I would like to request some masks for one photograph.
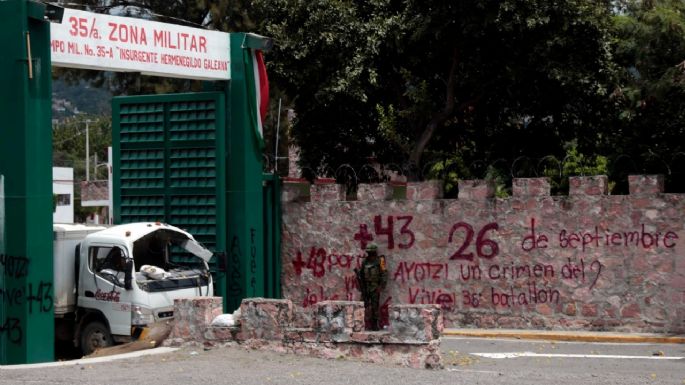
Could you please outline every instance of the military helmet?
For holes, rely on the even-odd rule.
[[[376,244],[372,243],[371,243],[366,246],[366,251],[369,252],[377,252],[378,246]]]

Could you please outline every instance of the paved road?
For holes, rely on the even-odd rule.
[[[109,362],[48,368],[14,369],[0,369],[0,385],[76,384],[81,385],[118,384],[147,385],[164,384],[349,384],[362,385],[369,384],[390,385],[419,384],[423,385],[446,384],[574,384],[685,384],[685,359],[669,360],[664,358],[685,356],[685,345],[603,344],[548,342],[527,342],[514,340],[460,339],[445,337],[443,343],[446,365],[446,370],[431,371],[358,363],[345,360],[326,360],[268,352],[248,351],[237,348],[227,348],[210,350],[184,349],[170,353]],[[645,358],[602,358],[554,357],[541,356],[512,358],[487,358],[482,353],[508,353],[531,352],[538,354],[572,354],[640,356]]]
[[[481,383],[493,383],[485,377],[499,377],[500,383],[513,384],[674,384],[685,385],[685,344],[644,344],[526,341],[522,340],[463,338],[444,337],[441,344],[446,364],[446,370],[458,372],[462,374],[481,373]]]

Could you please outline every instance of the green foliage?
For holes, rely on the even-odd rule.
[[[568,178],[571,176],[584,176],[609,175],[609,162],[607,157],[599,155],[588,156],[580,152],[576,140],[565,144],[566,154],[562,161],[555,166],[550,165],[546,165],[543,171],[543,175],[550,178],[552,192],[555,194],[567,193],[569,186]],[[610,183],[609,189],[610,193],[614,185]]]
[[[80,82],[72,85],[68,85],[63,81],[58,79],[53,82],[53,104],[62,108],[56,109],[53,108],[53,119],[63,120],[64,118],[71,117],[78,114],[83,113],[90,115],[96,115],[100,114],[107,115],[111,114],[111,95],[106,89],[102,88],[91,87],[87,82]],[[64,106],[67,101],[70,105]]]
[[[81,116],[77,119],[67,120],[53,127],[53,166],[60,167],[72,167],[74,171],[74,179],[75,183],[86,179],[85,165],[86,151],[86,121],[89,121],[88,126],[90,161],[90,180],[97,180],[107,179],[107,170],[105,166],[97,167],[94,162],[96,153],[99,166],[107,162],[107,147],[111,145],[111,120],[109,116]],[[80,189],[78,185],[74,188],[75,195],[74,199],[75,221],[85,221],[85,217],[91,213],[95,212],[96,208],[90,207],[81,207],[80,202]]]
[[[641,165],[639,170],[616,170],[617,177],[624,178],[628,172],[662,173],[667,175],[667,183],[674,191],[685,191],[685,184],[682,167],[678,170],[666,169],[665,164],[673,164],[679,154],[685,151],[685,39],[685,1],[655,0],[648,1],[626,0],[623,4],[623,12],[614,17],[613,24],[615,35],[614,45],[615,59],[621,68],[619,85],[611,96],[618,110],[617,115],[618,119],[610,135],[612,142],[607,152],[617,157],[628,156],[634,164]]]
[[[495,197],[500,198],[508,198],[511,194],[511,188],[507,186],[509,186],[510,178],[499,169],[492,166],[488,166],[485,178],[487,181],[491,181],[495,187]]]
[[[273,37],[277,43],[267,62],[271,79],[290,96],[297,115],[292,132],[302,149],[302,162],[312,168],[350,163],[356,168],[372,157],[382,163],[414,163],[414,169],[422,169],[424,164],[445,161],[430,154],[455,153],[467,162],[481,161],[488,163],[503,156],[510,160],[524,154],[532,157],[560,151],[562,142],[581,137],[584,145],[595,146],[609,116],[608,91],[611,87],[614,71],[611,59],[609,31],[612,6],[609,1],[572,0],[568,1],[522,0],[457,2],[449,1],[412,1],[254,0],[250,12],[258,33]]]
[[[456,198],[458,194],[458,182],[460,178],[464,178],[468,174],[468,170],[465,166],[462,159],[456,157],[452,157],[432,164],[427,173],[426,179],[434,179],[443,181],[444,195],[445,198]]]
[[[511,179],[509,167],[519,158],[538,159],[552,156],[566,160],[544,170],[560,177],[556,190],[564,190],[565,175],[608,173],[613,180],[624,179],[628,172],[667,173],[667,186],[685,192],[685,170],[663,167],[685,158],[685,7],[683,0],[496,0],[453,1],[381,0],[252,0],[248,2],[221,0],[187,0],[169,3],[161,0],[145,0],[135,3],[119,1],[79,0],[99,12],[124,12],[167,22],[190,22],[225,31],[250,31],[274,38],[275,48],[266,58],[272,89],[284,100],[284,110],[292,108],[297,115],[287,130],[301,147],[302,166],[332,176],[339,165],[348,164],[357,170],[370,163],[405,165],[411,178],[447,176],[452,187],[458,177],[483,176],[465,165],[487,164],[486,176],[504,185]],[[199,90],[199,82],[142,77],[134,74],[100,75],[78,73],[72,77],[67,70],[66,79],[90,78],[97,84],[110,86],[116,94]],[[630,170],[618,167],[620,163],[639,165]],[[507,195],[504,186],[498,194]]]

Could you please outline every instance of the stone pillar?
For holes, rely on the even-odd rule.
[[[523,197],[536,196],[549,196],[551,189],[550,183],[548,178],[544,177],[542,178],[514,178],[512,188],[513,192],[513,196]]]
[[[407,182],[407,200],[428,200],[441,199],[443,196],[443,185],[442,181],[432,180],[431,181],[417,182]]]
[[[360,301],[323,301],[316,304],[316,330],[321,333],[327,334],[333,341],[340,342],[349,340],[350,334],[354,332],[361,332],[364,328],[364,303]]]
[[[432,305],[392,305],[389,310],[390,331],[393,337],[403,342],[420,342],[424,343],[439,339],[444,327],[442,313],[439,305],[434,304]]]
[[[295,178],[301,178],[302,172],[299,166],[300,154],[300,150],[299,146],[293,145],[291,144],[288,148],[288,177]],[[278,159],[275,160],[278,162]]]
[[[384,183],[379,183],[377,184],[359,184],[357,190],[357,197],[358,201],[376,201],[391,200],[393,196],[393,188],[390,184]]]
[[[204,340],[204,336],[207,326],[211,324],[212,320],[222,313],[222,297],[195,297],[184,299],[174,299],[174,323],[168,339],[172,345],[184,342],[195,341],[201,344]]]
[[[630,195],[652,195],[659,194],[664,192],[664,175],[630,175],[628,178]]]
[[[283,300],[260,298],[247,298],[242,301],[241,306],[241,334],[243,339],[283,340],[285,329],[292,326],[293,314],[293,303],[289,300]]]
[[[281,197],[281,202],[304,202],[309,201],[310,183],[304,179],[298,178],[291,178],[287,177],[283,179],[283,189]]]
[[[459,190],[458,195],[458,200],[464,200],[481,201],[493,198],[495,195],[495,185],[493,181],[489,180],[459,180],[458,185]]]
[[[335,184],[335,179],[329,178],[322,178],[320,179],[316,179],[314,185],[311,186],[310,195],[311,202],[338,201],[345,201],[346,193],[346,189],[344,185]]]
[[[605,175],[597,175],[595,176],[579,176],[569,177],[569,195],[608,195],[608,177]]]

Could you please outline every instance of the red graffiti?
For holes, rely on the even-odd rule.
[[[409,249],[415,244],[415,234],[409,228],[414,216],[387,216],[387,225],[383,225],[383,217],[380,215],[375,215],[373,221],[376,238],[383,236],[386,237],[387,250],[393,250],[395,247],[395,220],[405,222],[400,226],[399,235],[403,238],[404,242],[400,242],[397,246],[401,249]],[[368,231],[368,224],[360,224],[358,232],[354,234],[354,240],[360,242],[361,249],[365,249],[366,245],[375,239]]]
[[[641,247],[645,249],[664,247],[667,248],[672,248],[676,246],[676,241],[679,237],[675,232],[669,231],[663,234],[660,232],[650,232],[645,230],[645,225],[641,223],[640,230],[627,231],[621,232],[611,232],[607,230],[601,235],[598,226],[595,226],[594,231],[585,231],[571,232],[564,229],[559,232],[559,247],[566,248],[580,249],[584,252],[587,247],[613,246],[624,247]]]
[[[355,234],[354,235],[354,240],[359,241],[360,243],[360,249],[365,251],[366,245],[372,241],[373,241],[373,236],[368,232],[368,228],[366,224],[360,224],[359,227],[359,232]]]
[[[352,275],[354,276],[346,276],[344,277],[345,285],[345,289],[347,293],[355,292],[359,291],[359,285],[356,276]]]
[[[499,246],[495,241],[485,238],[486,233],[491,230],[498,230],[500,226],[496,223],[489,223],[480,229],[476,238],[475,249],[478,256],[485,259],[493,259],[499,252]],[[474,230],[470,224],[463,222],[458,222],[450,229],[448,241],[451,243],[455,232],[460,229],[464,229],[465,235],[463,242],[459,249],[449,258],[452,260],[464,260],[473,261],[474,257],[473,252],[467,252],[473,240]]]
[[[555,275],[555,271],[554,266],[546,264],[536,264],[530,265],[526,264],[522,265],[517,265],[513,262],[509,265],[505,265],[493,264],[488,268],[487,275],[491,280],[506,279],[512,279],[514,280],[524,278],[553,278]]]
[[[462,281],[480,280],[484,277],[493,281],[498,280],[542,279],[549,280],[553,278],[557,275],[560,275],[562,279],[579,281],[585,283],[587,277],[591,277],[591,284],[589,288],[593,288],[601,276],[603,266],[599,260],[595,260],[588,264],[583,257],[576,261],[567,257],[567,263],[563,264],[560,269],[552,265],[539,263],[531,264],[515,264],[513,261],[509,264],[493,264],[487,267],[482,268],[478,265],[471,265],[459,264],[459,276]],[[590,275],[592,272],[594,276]]]
[[[426,280],[449,280],[449,265],[446,263],[440,264],[442,263],[418,262],[409,262],[402,261],[399,264],[394,273],[393,278],[396,282],[399,280],[404,283],[408,280],[419,282]]]
[[[314,305],[319,302],[323,301],[332,300],[340,300],[339,295],[335,294],[329,296],[325,295],[323,287],[318,287],[318,289],[310,290],[310,288],[307,288],[303,299],[302,306],[306,308]]]
[[[526,289],[516,290],[511,286],[508,291],[499,291],[493,287],[490,288],[490,298],[493,306],[513,307],[518,306],[523,306],[547,303],[559,304],[560,294],[558,290],[547,287],[540,288],[539,290],[535,282],[529,282]]]
[[[575,280],[580,279],[584,283],[586,279],[586,267],[584,259],[580,257],[580,262],[579,264],[571,260],[571,258],[567,258],[567,263],[562,266],[561,272],[561,276],[565,279]],[[602,264],[598,260],[594,260],[589,266],[589,272],[595,272],[596,267],[596,274],[593,281],[589,288],[591,290],[593,289],[601,275],[602,269]]]
[[[379,236],[383,235],[387,237],[387,247],[389,250],[394,249],[394,228],[393,224],[394,222],[392,216],[388,216],[387,219],[388,223],[387,227],[382,227],[382,217],[379,215],[374,217],[374,227],[376,235]]]
[[[446,310],[451,310],[456,302],[454,293],[444,291],[441,289],[434,290],[422,288],[408,288],[409,298],[409,304],[437,304]]]
[[[466,291],[468,290],[463,290],[462,292],[463,304],[465,307],[472,307],[476,308],[480,306],[480,304],[482,301],[482,293],[472,292]]]
[[[460,264],[460,276],[463,281],[476,280],[481,280],[483,273],[480,266],[475,265],[466,265]]]
[[[531,218],[531,224],[530,233],[524,237],[521,243],[521,248],[525,251],[530,251],[534,249],[539,248],[543,249],[548,247],[548,239],[546,235],[542,234],[536,234],[535,229],[535,218]]]
[[[336,267],[343,269],[353,269],[361,266],[361,261],[365,258],[363,254],[356,255],[328,253],[324,248],[311,247],[307,261],[304,261],[301,251],[297,251],[296,257],[292,262],[296,275],[300,276],[304,269],[309,269],[314,277],[320,278],[326,275],[326,271],[331,272]]]
[[[407,249],[411,248],[414,244],[415,240],[415,236],[412,231],[408,229],[409,224],[412,222],[413,218],[412,216],[397,216],[398,221],[405,221],[404,225],[400,229],[400,234],[408,236],[409,240],[405,243],[401,243],[398,245],[400,249]]]
[[[296,275],[300,276],[302,274],[302,270],[306,265],[306,264],[303,260],[301,251],[297,251],[297,255],[296,259],[292,261],[295,271]]]

